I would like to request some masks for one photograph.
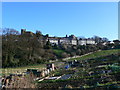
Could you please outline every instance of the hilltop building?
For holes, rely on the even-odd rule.
[[[26,31],[26,29],[21,29],[21,35],[29,35],[33,36],[34,34],[34,33],[30,31]]]

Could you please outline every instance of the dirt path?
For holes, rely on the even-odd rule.
[[[94,51],[94,52],[92,52],[79,56],[75,56],[62,59],[64,61],[71,59],[78,58],[88,55],[93,53],[98,51]],[[102,50],[97,50],[100,51]]]

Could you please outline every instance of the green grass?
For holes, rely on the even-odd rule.
[[[114,49],[110,50],[106,50],[98,51],[88,55],[82,57],[69,59],[70,60],[76,60],[74,59],[78,60],[82,60],[96,58],[101,57],[113,54],[118,54],[116,53],[120,52],[120,49]]]
[[[58,54],[63,53],[65,51],[58,49],[53,49],[54,52]]]
[[[0,71],[0,76],[3,75],[15,74],[15,73],[19,72],[20,73],[24,72],[28,69],[36,69],[41,70],[47,67],[46,66],[47,63],[43,64],[38,64],[34,65],[36,64],[27,66],[13,68],[4,68],[0,69],[1,73]],[[55,66],[59,66],[64,64],[63,63],[57,62],[55,62]]]
[[[44,68],[45,68],[45,64],[36,64],[38,65],[33,65],[21,67],[13,68],[6,68],[0,69],[1,72],[2,70],[2,73],[0,75],[3,75],[14,74],[18,72],[19,73],[25,72],[28,68],[31,69],[36,69],[40,70]]]
[[[62,56],[60,55],[66,51],[58,49],[53,49],[53,52],[58,56]]]

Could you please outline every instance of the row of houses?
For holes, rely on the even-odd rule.
[[[94,39],[89,38],[87,39],[79,39],[73,35],[67,36],[67,35],[64,37],[49,37],[49,35],[46,39],[47,42],[48,40],[51,44],[55,45],[54,44],[58,45],[61,44],[76,45],[83,45],[92,44],[96,44]],[[26,29],[21,29],[21,34],[24,34],[33,36],[34,33],[30,32],[31,31],[26,31]]]
[[[62,44],[75,45],[83,45],[92,44],[96,44],[95,41],[95,40],[89,38],[87,39],[76,39],[78,38],[73,35],[68,36],[70,37],[49,37],[45,40],[48,41],[52,44],[56,44],[57,45]]]

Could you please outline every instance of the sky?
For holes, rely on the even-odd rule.
[[[19,33],[21,29],[25,29],[29,31],[35,32],[36,30],[40,30],[44,35],[47,34],[48,34],[51,36],[57,36],[62,37],[68,35],[74,34],[76,36],[83,36],[87,38],[96,35],[102,37],[106,37],[110,40],[113,40],[118,38],[118,3],[116,2],[3,2],[2,5],[2,28],[13,28],[19,31]]]

